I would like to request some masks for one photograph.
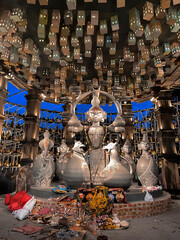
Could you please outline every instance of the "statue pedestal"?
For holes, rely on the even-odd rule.
[[[141,190],[142,187],[137,185],[137,183],[133,183],[130,187],[125,193],[126,193],[126,199],[128,203],[131,202],[140,201],[144,201],[144,198],[146,193]],[[155,191],[149,193],[154,197],[152,198],[158,198],[163,196],[163,190],[159,190]]]
[[[153,202],[147,202],[140,200],[132,201],[128,201],[128,203],[115,203],[112,212],[113,214],[117,214],[119,219],[124,220],[153,216],[165,213],[167,211],[171,208],[171,196],[169,193],[160,191],[163,196],[157,197],[155,197]],[[48,199],[38,198],[37,201],[38,206],[39,205],[40,209],[45,208],[50,208],[57,212],[59,208],[59,202],[54,198]],[[78,209],[77,202],[72,202],[71,205],[73,212],[78,212]],[[61,202],[61,207],[66,207],[67,202]],[[130,191],[128,189],[127,195],[129,196]],[[136,186],[134,190],[136,193]],[[61,194],[57,194],[58,197]],[[158,193],[159,191],[155,191]],[[132,193],[133,195],[133,190]]]
[[[123,203],[119,203],[121,204],[116,203],[114,204],[113,213],[116,213],[119,219],[123,220],[127,220],[137,218],[141,218],[159,215],[164,213],[169,210],[170,210],[171,206],[171,196],[170,194],[166,192],[162,192],[162,196],[159,197],[155,197],[153,202],[146,202],[141,200],[133,202],[130,202],[130,200],[127,204]],[[156,191],[157,194],[160,191]]]
[[[35,186],[31,186],[29,192],[28,192],[29,194],[38,198],[46,199],[51,198],[63,197],[63,196],[67,195],[70,197],[74,197],[76,191],[77,190],[73,189],[65,194],[62,194],[54,193],[52,189],[56,187],[55,186],[59,184],[59,182],[57,182],[52,185],[53,186],[48,187],[44,187],[38,186],[40,187]],[[141,191],[141,187],[135,183],[131,185],[129,189],[125,192],[127,201],[129,204],[129,202],[144,201],[145,194],[146,193]],[[162,190],[158,190],[158,191],[151,192],[151,194],[153,197],[154,198],[158,198],[163,196],[163,192]]]
[[[53,185],[49,187],[45,186],[46,187],[38,186],[31,186],[29,192],[28,192],[29,194],[38,198],[42,198],[46,199],[51,198],[64,197],[62,196],[68,195],[70,197],[74,197],[75,191],[71,190],[73,191],[68,192],[65,194],[54,193],[52,189],[57,187],[55,186],[59,184],[59,182],[57,183],[51,184]]]

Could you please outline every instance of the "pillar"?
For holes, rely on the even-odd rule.
[[[0,76],[0,140],[1,138],[3,125],[6,117],[5,118],[4,112],[5,102],[7,95],[8,91],[7,93],[7,80],[4,76]]]
[[[133,130],[134,126],[132,120],[132,106],[131,101],[126,101],[122,102],[122,116],[125,121],[126,125],[125,123],[125,131],[122,135],[122,138],[125,140],[127,137],[132,143],[133,137]]]
[[[74,133],[73,132],[69,132],[68,129],[68,122],[71,116],[70,110],[71,108],[71,104],[69,103],[65,103],[63,106],[64,112],[61,116],[63,117],[63,122],[62,120],[63,128],[63,137],[66,141],[67,145],[70,147],[72,147],[73,143],[73,137]]]
[[[157,125],[158,137],[160,147],[160,151],[162,158],[162,178],[163,188],[169,190],[176,190],[180,189],[180,179],[178,170],[178,166],[179,158],[177,154],[176,146],[175,141],[175,132],[173,122],[173,110],[171,102],[171,92],[169,91],[164,91],[160,92],[155,103],[155,112],[157,121]]]
[[[37,156],[38,152],[39,135],[40,115],[41,105],[42,99],[39,91],[34,89],[28,91],[28,95],[26,95],[27,103],[26,111],[26,115],[24,121],[24,132],[22,144],[22,148],[21,165],[27,164],[33,160]]]

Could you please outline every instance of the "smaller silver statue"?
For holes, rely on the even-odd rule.
[[[122,157],[121,158],[121,163],[130,173],[130,169],[129,165],[131,165],[132,169],[132,179],[134,179],[135,173],[135,164],[131,156],[132,148],[131,144],[128,138],[127,138],[122,148],[121,147],[123,154],[124,152],[124,156]]]
[[[53,156],[49,154],[49,150],[54,146],[54,143],[49,139],[50,135],[47,129],[44,134],[44,139],[39,142],[39,145],[42,151],[42,153],[38,155],[37,156],[34,161],[33,168],[34,185],[37,186],[50,186],[51,184],[53,175],[55,171],[55,165],[54,161]]]
[[[69,158],[68,159],[67,155],[69,152],[69,148],[66,143],[65,139],[62,139],[61,144],[58,148],[58,152],[60,152],[60,155],[56,163],[56,173],[58,177],[60,182],[63,183],[64,183],[64,176],[63,178],[64,171],[66,167],[67,162]]]
[[[137,164],[137,171],[138,177],[143,187],[153,186],[157,186],[156,185],[158,181],[158,166],[155,160],[152,159],[152,157],[148,151],[150,146],[149,145],[147,133],[145,133],[143,134],[143,138],[142,140],[138,146],[139,150],[142,150],[142,154]]]

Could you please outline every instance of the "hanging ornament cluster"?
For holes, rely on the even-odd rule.
[[[154,65],[157,69],[156,74],[157,79],[163,79],[164,75],[163,66],[165,66],[165,62],[162,62],[163,55],[166,56],[171,53],[173,57],[177,58],[180,54],[179,51],[179,47],[180,47],[178,42],[174,42],[170,45],[169,43],[163,43],[163,47],[160,47],[159,42],[159,38],[162,33],[162,28],[160,20],[165,18],[166,22],[169,26],[171,32],[178,32],[180,28],[179,22],[180,18],[179,16],[180,10],[176,7],[170,5],[170,1],[162,0],[159,5],[157,5],[154,12],[154,7],[152,3],[147,1],[143,7],[143,20],[150,22],[145,26],[144,35],[146,41],[150,41],[150,48],[145,43],[143,37],[136,41],[137,33],[138,29],[142,26],[141,23],[140,14],[137,8],[130,9],[129,14],[129,26],[132,31],[128,35],[128,45],[131,46],[137,44],[137,47],[140,54],[138,57],[138,63],[139,69],[135,62],[133,65],[132,77],[136,77],[136,74],[144,75],[146,71],[145,72],[146,63],[153,57]],[[124,57],[125,61],[130,61],[130,49],[124,48]],[[142,80],[141,88],[144,92],[148,91],[149,87],[147,86],[148,82],[146,80],[146,85]],[[135,80],[134,85],[136,91],[138,85]]]
[[[37,29],[37,34],[39,41],[39,45],[43,52],[38,49],[33,39],[24,37],[23,33],[27,32],[27,27],[28,23],[23,10],[19,8],[15,8],[11,10],[3,10],[0,16],[0,48],[1,58],[4,62],[6,66],[20,66],[22,74],[27,81],[31,80],[38,87],[36,76],[46,78],[39,81],[45,89],[49,89],[53,98],[57,101],[63,95],[69,95],[76,96],[80,88],[82,92],[93,87],[97,88],[100,84],[104,90],[113,93],[117,99],[123,94],[131,97],[143,95],[150,91],[150,87],[156,84],[156,80],[161,83],[165,80],[166,74],[165,67],[169,62],[174,63],[180,55],[180,10],[178,7],[178,0],[159,0],[156,5],[150,1],[145,1],[141,10],[137,6],[129,9],[129,28],[127,32],[126,41],[122,41],[123,37],[122,33],[120,17],[121,12],[126,3],[125,0],[117,0],[116,5],[117,9],[116,13],[109,13],[107,18],[101,11],[100,8],[94,9],[78,9],[78,0],[64,0],[68,9],[63,10],[59,9],[48,10],[48,0],[27,0],[27,4],[35,4],[39,3],[40,7]],[[168,40],[161,38],[164,26],[168,28],[169,32],[173,37]],[[154,67],[155,78],[151,82],[151,77],[148,71],[149,64]],[[89,73],[96,70],[97,75],[94,79],[90,81],[86,79]],[[69,84],[67,80],[68,76],[68,69],[73,75],[73,85]],[[46,55],[47,63],[48,67],[43,65],[41,59],[41,55]],[[110,1],[104,0],[98,0],[98,4],[110,4]],[[84,0],[88,7],[94,0]],[[87,64],[87,60],[91,62],[91,65]],[[42,75],[38,75],[40,71]]]

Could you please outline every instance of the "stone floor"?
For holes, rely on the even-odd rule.
[[[118,240],[122,239],[129,240],[180,240],[180,197],[176,199],[172,199],[172,206],[170,210],[166,213],[162,215],[152,217],[130,220],[129,221],[130,225],[129,229],[123,230],[116,230],[102,231],[101,234],[108,236],[108,240]],[[28,220],[19,221],[14,218],[14,216],[9,212],[8,207],[4,205],[4,199],[0,197],[0,240],[18,240],[37,239],[37,237],[28,236],[21,234],[23,233],[12,232],[11,229],[16,227],[20,227],[26,224],[33,224]],[[95,240],[98,238],[88,233],[84,240]],[[44,224],[42,228],[47,228]]]

